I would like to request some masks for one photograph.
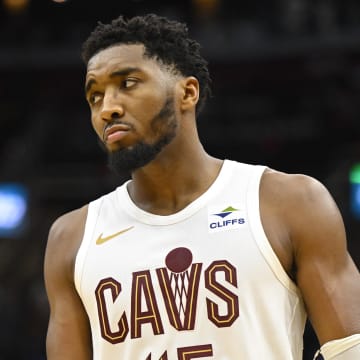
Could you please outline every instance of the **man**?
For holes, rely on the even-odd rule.
[[[315,179],[302,175],[290,175],[264,167],[213,158],[205,152],[198,138],[196,118],[210,92],[210,79],[206,62],[200,55],[198,42],[189,39],[185,25],[151,14],[126,20],[122,16],[108,24],[99,24],[84,44],[83,55],[87,68],[85,89],[91,112],[92,125],[109,155],[109,164],[116,172],[131,171],[131,179],[111,193],[61,217],[54,223],[50,231],[45,260],[45,279],[51,310],[47,341],[48,360],[112,359],[151,360],[204,358],[208,359],[285,360],[302,358],[303,332],[307,312],[322,346],[321,352],[324,359],[349,360],[360,359],[360,275],[347,251],[344,227],[340,213],[328,191]]]

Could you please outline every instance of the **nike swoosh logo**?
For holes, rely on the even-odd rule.
[[[130,230],[134,228],[134,226],[129,226],[131,227],[122,230],[118,232],[113,234],[106,237],[102,237],[103,235],[103,233],[101,233],[96,241],[96,244],[99,245],[100,245],[120,235],[125,233]]]

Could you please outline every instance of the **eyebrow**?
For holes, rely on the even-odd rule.
[[[115,71],[110,74],[110,78],[119,77],[131,74],[132,73],[140,71],[140,68],[136,67],[126,67],[126,68],[119,70]],[[93,85],[97,83],[95,79],[91,79],[86,83],[85,88],[85,94],[87,94]]]

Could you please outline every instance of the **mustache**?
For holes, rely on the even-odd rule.
[[[174,99],[173,97],[168,95],[163,106],[157,114],[153,117],[154,121],[151,125],[154,129],[156,127],[157,123],[163,121],[164,118],[167,118],[172,116],[173,115],[174,103]],[[134,128],[135,128],[133,124],[118,118],[114,118],[113,120],[107,123],[103,130],[102,135],[102,142],[105,143],[105,134],[107,130],[108,129],[115,125],[123,125],[127,126],[130,130],[134,130]]]

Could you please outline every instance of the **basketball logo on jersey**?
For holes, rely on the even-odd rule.
[[[183,247],[179,247],[169,252],[165,260],[166,267],[160,268],[156,270],[160,286],[165,303],[166,308],[171,325],[178,330],[190,330],[194,328],[197,299],[197,291],[194,289],[198,289],[202,264],[198,263],[192,264],[192,254],[190,250]]]
[[[232,229],[237,229],[244,225],[245,223],[244,211],[242,210],[240,206],[226,206],[222,207],[218,206],[208,206],[208,229],[209,233],[231,230]]]

